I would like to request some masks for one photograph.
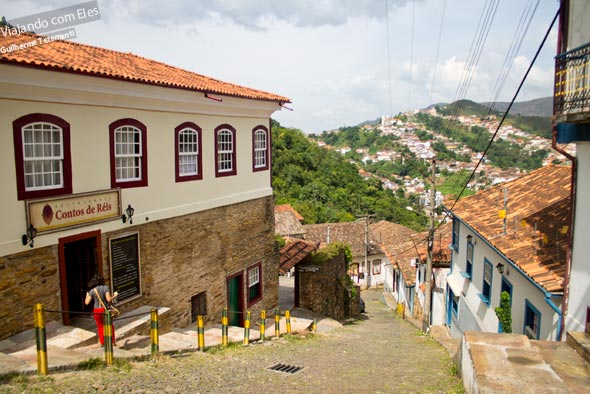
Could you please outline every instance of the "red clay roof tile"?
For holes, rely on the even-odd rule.
[[[250,99],[283,103],[291,102],[286,97],[225,82],[129,53],[125,53],[78,43],[58,40],[0,54],[0,62],[23,66],[30,66],[55,71],[72,72],[78,74],[109,78],[147,84]],[[18,45],[34,41],[38,36],[26,33],[18,35],[0,35],[0,47],[10,48],[13,44]]]
[[[549,292],[562,292],[567,250],[567,235],[564,231],[569,224],[570,185],[571,167],[563,166],[547,166],[534,171],[520,178],[477,193],[459,200],[452,213],[460,218],[524,271],[529,276]],[[505,188],[507,199],[506,227],[504,231],[504,220],[499,218],[499,210],[503,209]]]

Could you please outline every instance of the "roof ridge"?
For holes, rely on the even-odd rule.
[[[34,47],[36,51],[31,50],[23,54],[23,49],[0,54],[0,60],[8,63],[25,64],[57,70],[67,70],[87,75],[110,77],[116,79],[141,82],[155,85],[188,89],[194,91],[244,98],[280,102],[291,102],[288,98],[259,89],[255,89],[242,85],[207,76],[203,74],[130,52],[126,52],[68,40],[57,39]],[[16,43],[21,36],[38,38],[47,36],[28,32],[24,32],[16,36],[8,36],[0,37],[0,42],[5,41],[8,45]],[[101,57],[100,61],[92,62],[87,59],[88,55],[97,55]],[[150,69],[152,74],[144,72],[140,69],[133,69],[133,65]],[[129,64],[125,67],[118,64],[109,63],[109,61],[118,60]],[[47,51],[54,51],[67,57],[64,59],[55,56]],[[69,52],[82,52],[82,59],[75,57],[76,53]],[[51,55],[47,59],[42,55]]]

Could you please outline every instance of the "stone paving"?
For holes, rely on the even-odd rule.
[[[367,312],[362,319],[324,333],[300,336],[288,336],[248,346],[234,345],[222,350],[213,348],[204,353],[195,352],[159,356],[152,360],[137,361],[118,360],[115,352],[115,366],[87,371],[53,372],[46,377],[17,375],[0,384],[0,393],[210,393],[258,393],[262,392],[303,393],[463,393],[462,381],[455,375],[455,369],[446,350],[406,321],[400,319],[383,302],[382,291],[368,290],[362,293]],[[295,374],[272,371],[266,368],[278,363],[304,368]]]

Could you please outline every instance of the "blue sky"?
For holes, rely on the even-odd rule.
[[[281,110],[272,115],[283,125],[300,129],[307,133],[323,131],[413,109],[423,108],[432,103],[449,102],[456,97],[483,10],[497,2],[494,19],[465,97],[475,101],[490,101],[492,89],[498,78],[524,10],[533,8],[537,0],[183,0],[167,2],[146,0],[98,0],[101,16],[99,21],[76,26],[78,42],[136,54],[222,80],[291,97],[293,111]],[[503,102],[511,99],[559,5],[558,0],[540,0],[527,33],[514,59],[499,98]],[[553,69],[557,34],[554,28],[518,99],[522,101],[552,95]],[[84,1],[33,0],[15,1],[0,0],[1,12],[8,20],[79,3]],[[445,17],[440,35],[443,4]]]

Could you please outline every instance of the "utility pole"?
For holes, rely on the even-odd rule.
[[[430,316],[432,292],[431,286],[432,280],[432,262],[433,246],[435,225],[434,221],[435,209],[435,198],[436,192],[435,187],[436,159],[432,159],[431,176],[430,203],[429,226],[427,242],[427,261],[425,279],[425,296],[424,300],[423,323],[422,328],[423,332],[427,332],[430,325]]]

